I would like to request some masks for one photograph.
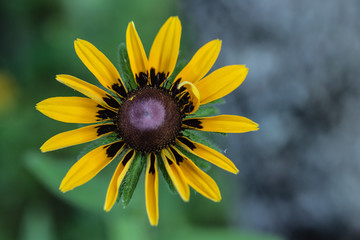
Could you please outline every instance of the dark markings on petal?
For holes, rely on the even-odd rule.
[[[97,111],[97,113],[96,117],[103,120],[110,119],[114,119],[116,117],[116,113],[108,109],[107,109],[100,105],[97,105],[97,106],[100,110]]]
[[[106,146],[103,148],[108,148],[106,149],[106,153],[108,157],[109,158],[113,158],[124,145],[126,143],[122,141],[120,142],[116,142],[112,144]]]
[[[170,147],[170,149],[174,156],[176,161],[177,165],[180,165],[181,162],[183,162],[183,158],[174,148]]]
[[[104,125],[96,126],[95,129],[97,129],[97,136],[100,136],[107,133],[111,132],[115,132],[117,127],[116,125],[109,125],[108,124]]]
[[[187,91],[185,94],[181,95],[181,96],[178,100],[179,105],[182,106],[183,106],[189,103],[190,97],[190,95]]]
[[[140,87],[143,87],[147,85],[148,83],[148,73],[140,72],[139,75],[137,73],[135,77],[136,77],[136,81]]]
[[[188,114],[191,113],[194,109],[193,103],[191,102],[186,105],[184,107],[182,111],[184,114]]]
[[[157,87],[161,86],[163,83],[167,78],[169,74],[170,73],[165,74],[164,72],[159,72],[156,74],[155,74],[156,72],[154,68],[151,68],[150,70],[150,74],[151,84],[152,86]]]
[[[111,107],[115,108],[119,108],[120,106],[119,102],[117,101],[111,96],[107,94],[106,97],[103,98],[104,101]]]
[[[181,98],[185,95],[187,94],[188,96],[189,94],[187,91],[185,94],[186,89],[187,90],[183,85],[179,90],[177,86],[176,97],[180,99]]]
[[[179,89],[177,89],[179,84],[180,84],[181,78],[180,78],[175,81],[174,82],[170,88],[170,93],[172,96],[176,96],[179,92]]]
[[[156,69],[152,68],[150,70],[150,77],[152,84],[153,86],[154,84],[156,75],[155,74],[155,70]]]
[[[178,90],[178,94],[179,94],[185,91],[187,89],[183,86],[179,89]]]
[[[173,163],[167,156],[166,159],[168,161],[169,165],[173,164]]]
[[[187,126],[189,126],[195,128],[201,129],[204,127],[200,124],[203,123],[198,119],[184,119],[182,123]]]
[[[119,83],[114,84],[110,87],[123,98],[125,98],[127,95],[125,87],[120,83],[120,79],[118,79]]]
[[[149,173],[151,174],[155,174],[155,155],[154,153],[150,153],[150,164]]]
[[[182,137],[178,137],[177,139],[182,143],[192,150],[196,149],[196,147],[188,138]]]
[[[122,165],[125,166],[132,157],[134,155],[135,151],[136,150],[132,150],[126,154],[122,161]]]

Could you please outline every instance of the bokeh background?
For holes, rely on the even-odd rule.
[[[16,0],[0,1],[0,239],[40,240],[85,239],[224,239],[268,240],[283,239],[360,239],[360,131],[358,126],[360,114],[360,2],[356,0],[298,1],[274,0],[185,0],[181,1],[153,0],[118,1],[114,0]],[[125,41],[125,30],[129,21],[134,20],[145,48],[149,50],[156,33],[165,20],[172,15],[178,15],[182,21],[183,31],[180,57],[189,60],[198,48],[212,39],[219,38],[223,40],[223,47],[214,69],[231,64],[246,64],[250,70],[247,78],[241,87],[225,98],[226,104],[221,106],[221,113],[244,115],[261,124],[258,132],[242,134],[229,134],[228,138],[215,139],[241,171],[236,177],[214,167],[208,172],[218,183],[224,199],[219,203],[214,203],[193,192],[190,203],[183,203],[179,197],[168,190],[164,181],[160,180],[160,223],[157,229],[149,226],[145,209],[143,177],[139,182],[132,201],[125,210],[119,202],[109,214],[102,210],[107,187],[114,165],[111,165],[90,182],[74,191],[62,195],[58,189],[61,179],[86,146],[79,146],[44,154],[40,153],[39,148],[45,140],[59,132],[74,129],[76,125],[60,123],[47,118],[35,110],[35,104],[48,97],[77,95],[77,93],[55,81],[55,74],[67,73],[96,84],[95,79],[77,57],[73,48],[73,42],[77,37],[93,42],[116,66],[118,62],[118,44]]]

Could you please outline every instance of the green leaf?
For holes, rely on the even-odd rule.
[[[63,159],[53,159],[49,153],[44,154],[39,152],[32,151],[25,154],[25,166],[32,175],[52,193],[70,204],[79,208],[91,211],[98,214],[103,214],[103,206],[105,198],[106,188],[109,183],[109,179],[107,175],[105,178],[103,174],[99,174],[89,182],[75,189],[76,190],[63,193],[58,189],[61,181],[70,167],[76,161],[66,161]]]
[[[173,72],[169,77],[166,82],[165,87],[166,88],[170,88],[170,87],[174,81],[175,79],[175,78],[186,65],[188,62],[184,60],[179,60],[177,63],[177,64]]]
[[[157,156],[159,160],[158,163],[159,163],[158,166],[160,170],[162,173],[162,175],[169,188],[170,191],[174,193],[178,193],[177,192],[169,175],[167,171],[160,155]]]
[[[121,77],[124,82],[124,83],[129,90],[138,88],[137,87],[137,85],[134,79],[134,77],[131,68],[127,50],[126,48],[126,44],[125,43],[121,43],[119,46],[119,61],[120,67],[119,72]]]
[[[193,114],[187,115],[186,118],[203,117],[218,115],[219,113],[219,109],[216,107],[214,106],[219,105],[225,103],[224,99],[221,98],[200,106],[197,111]]]
[[[42,240],[53,240],[57,239],[54,226],[54,219],[52,215],[52,211],[49,208],[45,202],[35,202],[33,201],[29,203],[31,204],[27,204],[25,209],[25,213],[23,214],[23,218],[21,222],[21,231],[19,232],[21,240],[35,240],[33,239]]]
[[[220,105],[225,103],[225,100],[222,98],[215,100],[211,102],[207,103],[201,106],[206,107],[214,105]]]
[[[187,115],[186,118],[203,117],[205,117],[217,115],[219,114],[219,112],[218,108],[214,107],[208,107],[200,106],[198,110],[193,114]]]
[[[138,182],[139,179],[144,168],[146,160],[145,156],[140,153],[137,153],[122,182],[119,189],[119,192],[118,201],[121,197],[124,208],[128,205],[131,199]]]

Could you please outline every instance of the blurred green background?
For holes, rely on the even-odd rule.
[[[55,74],[70,74],[96,84],[96,80],[76,56],[72,42],[77,38],[86,39],[96,46],[116,65],[118,61],[118,44],[125,41],[125,31],[129,21],[134,21],[145,48],[148,52],[157,31],[170,15],[180,15],[183,27],[181,56],[190,59],[194,47],[190,46],[191,27],[182,16],[175,1],[157,0],[150,1],[144,0],[125,1],[77,0],[52,1],[42,0],[0,1],[0,26],[1,30],[0,47],[0,187],[1,194],[0,213],[0,239],[42,240],[73,239],[218,239],[279,239],[272,236],[251,232],[235,227],[233,209],[235,205],[239,206],[242,202],[232,195],[232,189],[242,187],[228,184],[229,174],[216,169],[210,171],[222,190],[223,200],[219,203],[214,203],[193,192],[189,203],[183,203],[179,196],[169,192],[163,179],[160,180],[160,221],[158,227],[150,227],[145,209],[143,176],[140,180],[131,202],[125,210],[121,204],[117,204],[110,213],[104,213],[103,206],[106,191],[114,167],[114,163],[87,184],[63,195],[58,189],[61,180],[85,146],[79,146],[44,154],[40,153],[39,147],[49,138],[57,133],[75,128],[76,125],[60,123],[50,119],[35,110],[35,104],[48,97],[78,95],[74,91],[55,81]]]

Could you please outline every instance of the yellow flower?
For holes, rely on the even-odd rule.
[[[158,225],[158,164],[163,164],[181,198],[185,201],[189,201],[190,193],[189,186],[204,196],[214,201],[220,201],[221,197],[219,189],[215,181],[199,168],[184,152],[189,152],[223,169],[236,174],[238,170],[229,159],[217,151],[192,139],[183,133],[189,129],[212,132],[239,133],[257,130],[259,125],[244,117],[231,115],[223,115],[207,117],[196,117],[196,112],[200,106],[223,97],[238,87],[246,77],[248,70],[244,65],[234,65],[221,68],[206,76],[216,60],[221,48],[221,40],[213,40],[199,49],[190,61],[171,82],[168,77],[173,73],[178,57],[181,33],[181,24],[178,17],[170,17],[161,28],[154,41],[148,59],[133,22],[129,23],[126,33],[126,45],[131,68],[136,84],[135,88],[130,86],[129,79],[122,79],[113,64],[96,48],[91,43],[79,39],[75,41],[75,51],[81,60],[109,92],[69,75],[58,75],[55,79],[89,97],[56,97],[47,99],[37,104],[37,109],[48,117],[64,122],[73,123],[93,124],[53,136],[42,145],[41,151],[46,152],[92,141],[111,134],[116,134],[116,141],[96,148],[85,155],[72,166],[61,183],[60,190],[66,192],[87,182],[119,155],[122,157],[114,173],[108,188],[104,208],[108,212],[116,202],[120,185],[137,153],[147,158],[145,177],[145,192],[147,213],[151,225]]]

